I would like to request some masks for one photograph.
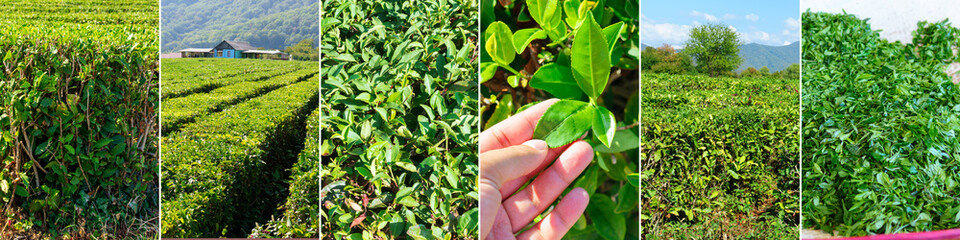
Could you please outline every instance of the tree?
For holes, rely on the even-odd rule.
[[[759,69],[760,75],[760,76],[765,77],[769,76],[770,75],[770,71],[768,67],[766,66],[764,66]]]
[[[720,23],[701,25],[690,30],[690,38],[685,44],[684,50],[697,60],[697,68],[702,72],[707,73],[711,76],[717,76],[724,72],[726,72],[736,69],[742,61],[739,55],[739,48],[742,43],[739,34],[731,28]]]
[[[800,65],[798,64],[792,64],[785,69],[778,72],[778,73],[782,78],[787,79],[799,79],[800,77]]]
[[[292,46],[287,47],[285,50],[286,53],[290,54],[291,58],[295,60],[308,61],[319,61],[319,48],[314,47],[315,39],[308,39],[303,40],[296,44]]]
[[[647,70],[655,73],[686,74],[695,73],[696,71],[691,57],[682,51],[677,51],[667,43],[658,48],[648,47],[642,51],[643,56],[641,59],[641,70]]]

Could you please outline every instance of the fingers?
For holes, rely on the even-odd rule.
[[[494,224],[492,231],[486,236],[481,235],[481,239],[500,240],[511,240],[515,239],[514,232],[511,227],[509,217],[506,212],[503,208],[498,208],[498,212]]]
[[[511,196],[513,194],[521,187],[526,184],[529,180],[538,175],[541,171],[552,163],[562,152],[566,150],[569,145],[565,145],[557,148],[550,149],[545,159],[537,168],[526,175],[503,183],[500,188],[500,194],[504,199]]]
[[[498,123],[480,134],[478,142],[481,153],[506,147],[517,145],[532,138],[535,127],[537,123],[543,114],[551,105],[560,100],[556,99],[550,99],[535,105],[509,118]]]
[[[561,239],[580,217],[583,213],[589,201],[589,197],[586,191],[582,188],[575,188],[569,192],[543,220],[538,223],[532,228],[520,234],[517,238],[521,240],[536,239]]]
[[[499,191],[503,183],[525,176],[537,169],[547,159],[548,149],[546,142],[539,140],[530,140],[520,145],[489,151],[480,155],[480,166],[481,170],[479,178],[479,189],[481,197],[480,201],[481,217],[480,227],[481,231],[481,237],[486,236],[486,233],[490,232],[493,226],[493,220],[501,206],[502,197]]]
[[[581,140],[570,145],[567,150],[563,152],[554,164],[537,176],[535,180],[526,188],[505,200],[502,205],[509,215],[511,222],[514,231],[518,231],[529,223],[535,217],[549,207],[568,185],[574,181],[579,175],[590,163],[594,157],[594,153],[591,146],[587,143]]]

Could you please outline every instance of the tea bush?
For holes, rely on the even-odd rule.
[[[163,163],[161,168],[163,189],[162,236],[167,237],[196,237],[247,236],[259,223],[266,223],[274,216],[278,207],[289,194],[286,182],[291,176],[295,179],[305,177],[298,175],[290,176],[288,170],[291,166],[298,165],[298,154],[303,150],[306,136],[305,123],[309,114],[317,109],[319,80],[314,70],[305,74],[311,78],[279,88],[256,98],[251,98],[217,112],[199,117],[195,122],[187,124],[174,133],[164,136],[162,145]],[[294,169],[294,173],[310,175],[305,171]],[[306,231],[301,235],[296,237],[308,237],[311,233]],[[300,197],[301,191],[297,191],[295,197]],[[309,221],[308,218],[295,221]]]
[[[886,233],[913,232],[960,228],[960,179],[958,161],[960,157],[960,140],[956,137],[960,129],[960,89],[944,71],[946,63],[955,62],[958,58],[953,52],[958,46],[958,29],[951,26],[948,21],[918,23],[912,43],[889,42],[881,37],[866,21],[849,14],[816,13],[808,11],[803,14],[803,163],[804,181],[803,192],[804,226],[847,236],[856,236]]]
[[[412,1],[334,0],[322,4],[322,62],[321,67],[323,100],[321,121],[323,166],[321,197],[322,201],[323,239],[473,239],[477,232],[477,132],[476,23],[477,3],[469,0]]]
[[[0,8],[0,107],[0,162],[0,196],[5,207],[0,235],[8,237],[48,238],[61,237],[92,238],[148,237],[155,233],[159,199],[157,192],[157,112],[158,104],[157,1],[123,0],[119,1],[5,1]]]
[[[643,180],[644,236],[649,239],[699,238],[716,239],[724,238],[793,239],[798,235],[799,211],[799,100],[798,81],[768,78],[715,78],[703,76],[659,74],[644,74],[642,78],[643,104]]]
[[[639,23],[638,2],[631,0],[612,0],[608,1],[552,0],[498,1],[482,0],[481,29],[485,32],[482,37],[481,70],[482,93],[485,98],[481,100],[482,126],[488,128],[533,104],[549,98],[562,99],[548,108],[535,127],[534,138],[545,140],[550,147],[559,147],[570,143],[589,133],[584,139],[594,147],[596,158],[568,189],[583,187],[591,197],[585,213],[567,234],[566,239],[598,238],[611,239],[639,238],[639,210],[637,206],[639,186],[638,162],[639,156],[639,107],[638,103]],[[542,213],[535,222],[547,213]]]
[[[289,188],[290,195],[282,207],[284,211],[282,217],[272,220],[266,224],[257,226],[251,233],[250,238],[261,238],[274,237],[291,238],[301,236],[319,237],[319,226],[320,188],[319,184],[320,160],[319,136],[320,132],[319,108],[310,115],[307,124],[307,135],[305,140],[304,147],[291,171],[292,181]]]

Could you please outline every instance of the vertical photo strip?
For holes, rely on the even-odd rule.
[[[949,7],[955,2],[945,1],[900,2],[896,1],[854,1],[844,2],[805,0],[802,4],[803,14],[803,229],[800,238],[873,237],[877,239],[960,239],[960,139],[956,136],[960,129],[960,65],[957,49],[960,44],[960,29],[955,21],[960,18],[960,9]]]
[[[643,234],[645,239],[797,239],[800,220],[800,43],[799,3],[795,1],[762,2],[750,1],[646,1],[643,6],[642,99],[643,152],[642,179]]]
[[[161,72],[162,121],[161,170],[162,191],[161,234],[163,238],[319,238],[319,54],[318,50],[319,18],[319,4],[316,0],[254,1],[203,1],[163,1],[161,5]]]
[[[480,102],[481,131],[479,135],[480,163],[480,239],[640,239],[639,187],[640,135],[639,99],[640,66],[639,1],[629,0],[591,1],[567,0],[481,1]]]
[[[0,239],[138,239],[155,238],[159,225],[158,131],[159,115],[158,2],[153,0],[95,1],[66,1],[49,0],[29,1],[7,0],[0,3],[0,162],[0,202],[3,213],[0,217]]]
[[[477,153],[478,125],[478,13],[479,2],[475,0],[406,1],[356,0],[332,0],[323,2],[321,36],[322,115],[321,119],[322,153],[321,192],[323,225],[321,229],[324,239],[476,239],[478,220],[478,194],[475,187],[479,170]]]

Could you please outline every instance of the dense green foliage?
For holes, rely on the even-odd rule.
[[[231,1],[209,0],[164,0],[161,7],[162,15],[162,52],[174,52],[187,48],[210,48],[224,40],[234,40],[249,42],[252,46],[270,49],[284,49],[306,39],[318,40],[318,2],[314,0],[239,0]]]
[[[310,116],[307,123],[307,134],[302,152],[298,156],[299,158],[291,170],[292,179],[289,188],[290,195],[282,207],[284,211],[282,217],[274,219],[263,225],[258,225],[251,233],[250,238],[261,238],[274,237],[291,238],[301,236],[318,236],[319,227],[320,187],[319,182],[320,158],[320,130],[319,107]]]
[[[798,233],[799,215],[799,112],[798,80],[789,80],[762,78],[713,78],[702,76],[655,74],[644,74],[642,78],[643,148],[642,179],[643,183],[642,204],[644,211],[644,234],[647,239],[671,239],[698,238],[713,239],[736,238],[774,239],[795,239]]]
[[[482,100],[483,126],[487,128],[521,111],[523,107],[553,97],[562,99],[547,110],[535,127],[534,138],[545,140],[550,147],[559,147],[570,143],[590,132],[585,139],[594,147],[597,158],[570,187],[583,187],[591,197],[586,213],[567,234],[567,239],[600,238],[609,240],[639,237],[639,210],[637,206],[639,182],[637,162],[639,108],[638,104],[639,24],[638,2],[630,0],[592,1],[568,0],[564,1],[532,0],[511,2],[483,0],[481,24],[484,31],[481,56],[482,94],[487,97]]]
[[[960,88],[943,72],[945,63],[957,61],[953,51],[959,44],[960,32],[946,21],[934,23],[920,22],[911,44],[892,43],[879,37],[878,30],[873,30],[867,22],[849,14],[812,13],[808,11],[803,16],[803,118],[804,226],[850,236],[886,233],[927,231],[960,227],[960,174],[960,139],[956,136],[960,129]]]
[[[50,238],[60,236],[117,238],[122,237],[146,237],[154,234],[157,222],[150,222],[158,213],[156,140],[158,91],[156,1],[5,1],[0,8],[0,129],[0,195],[4,208],[2,236],[9,237],[23,234],[32,238]]]
[[[312,190],[308,178],[316,179],[316,173],[303,168],[318,164],[319,155],[304,146],[312,144],[307,138],[306,123],[311,112],[317,111],[319,99],[317,70],[315,65],[295,62],[264,60],[234,60],[222,62],[224,71],[232,71],[231,61],[266,65],[263,69],[287,68],[292,73],[271,78],[233,82],[218,88],[177,98],[164,98],[164,107],[171,102],[171,109],[164,109],[164,121],[168,115],[182,118],[176,129],[164,135],[162,147],[163,207],[161,234],[165,237],[244,237],[249,234],[255,236],[316,237],[319,217],[306,213],[310,208],[319,209],[319,202],[302,201],[319,190],[315,184]],[[164,85],[167,78],[167,61],[172,68],[192,64],[198,66],[211,63],[205,59],[164,59]],[[267,89],[256,89],[261,84],[278,85]],[[285,220],[283,224],[268,223],[278,218]],[[243,91],[255,91],[260,93],[248,93]]]
[[[321,192],[324,239],[470,239],[476,237],[478,217],[476,181],[477,175],[477,82],[476,75],[477,3],[469,0],[411,1],[335,0],[326,2],[323,7],[322,72],[323,78],[322,153],[326,161],[320,176],[324,187]]]
[[[285,52],[291,55],[291,58],[295,60],[308,61],[318,61],[320,56],[319,55],[319,49],[316,45],[316,39],[305,39],[294,45],[290,46],[283,50]]]
[[[719,76],[739,67],[743,59],[739,55],[740,48],[742,44],[740,34],[726,25],[718,23],[708,23],[690,29],[689,38],[684,44],[684,52],[691,55],[697,62],[697,69],[701,72],[709,74],[711,76]]]
[[[253,60],[193,59],[163,59],[164,79],[164,96],[162,116],[163,122],[163,132],[167,134],[177,130],[184,124],[191,122],[207,113],[218,111],[247,99],[261,95],[287,85],[303,81],[317,73],[316,65],[312,63],[289,62]],[[224,67],[213,67],[217,64],[233,67],[237,63],[248,64],[245,70],[223,69]],[[196,76],[189,74],[172,74],[190,68],[197,68],[197,72],[203,72]],[[182,97],[177,97],[186,92],[201,91],[206,91]],[[230,76],[217,79],[218,75],[223,71],[227,71]],[[258,70],[262,72],[250,72]]]
[[[643,49],[641,63],[641,70],[645,73],[658,73],[681,74],[694,74],[698,72],[694,65],[692,57],[685,52],[676,50],[667,44],[657,48],[651,47],[647,47]]]

